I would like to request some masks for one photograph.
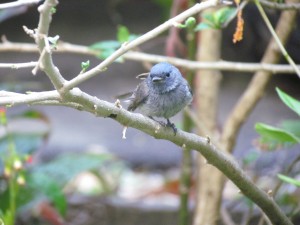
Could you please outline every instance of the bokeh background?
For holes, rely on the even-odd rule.
[[[99,118],[87,113],[68,108],[52,106],[30,106],[46,115],[50,125],[51,131],[46,143],[40,145],[35,157],[36,161],[47,161],[64,152],[105,151],[113,153],[126,162],[130,167],[155,171],[162,169],[177,168],[180,163],[181,150],[173,144],[162,140],[157,140],[139,131],[129,128],[127,132],[127,140],[122,140],[122,126],[108,118]],[[93,0],[77,1],[63,0],[58,6],[51,25],[50,36],[59,35],[61,40],[75,44],[88,46],[99,41],[116,39],[117,26],[121,24],[127,27],[133,34],[142,34],[154,28],[168,18],[169,12],[167,7],[163,7],[160,1],[138,0],[127,0],[103,1]],[[280,88],[295,98],[300,99],[300,81],[297,76],[288,74],[275,74],[268,86],[266,93],[242,128],[234,152],[239,161],[250,152],[258,151],[253,143],[258,136],[254,129],[254,123],[261,122],[276,125],[283,119],[297,118],[295,114],[280,101],[275,90],[275,86]],[[235,28],[235,22],[231,23],[223,34],[222,60],[249,62],[259,62],[270,36],[258,13],[249,6],[244,13],[245,25],[244,41],[235,45],[232,42],[232,34]],[[115,102],[114,96],[133,90],[139,82],[135,77],[139,74],[147,71],[140,62],[126,60],[122,63],[114,63],[104,72],[80,85],[79,88],[94,96],[110,102]],[[29,69],[0,69],[0,89],[24,92],[28,91],[53,90],[52,86],[46,75],[40,72],[34,77]],[[220,128],[236,102],[250,81],[253,74],[226,72],[223,77],[220,92],[218,119]],[[7,19],[2,13],[2,20],[0,24],[0,35],[5,35],[10,42],[34,42],[23,31],[22,26],[26,25],[30,29],[36,29],[39,15],[36,6],[31,6],[23,13]],[[92,56],[63,53],[54,53],[54,61],[63,76],[67,79],[73,79],[81,70],[81,62],[90,60],[92,66],[99,64],[100,60]],[[288,150],[274,153],[263,153],[262,159],[257,162],[257,169],[261,171],[278,170],[284,164],[291,161],[299,151],[299,145]],[[32,53],[10,52],[1,52],[0,57],[0,62],[23,62],[34,61],[38,60],[38,54]],[[150,53],[165,55],[165,44],[167,32],[139,47],[141,50]],[[300,31],[297,23],[287,48],[296,63],[300,61]],[[29,109],[28,106],[17,106],[8,109],[8,114],[16,114]],[[25,129],[34,130],[44,129],[43,124],[27,125]],[[268,12],[274,24],[279,15],[273,11]],[[182,115],[178,114],[173,120],[179,127]]]

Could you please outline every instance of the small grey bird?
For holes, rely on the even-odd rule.
[[[191,103],[193,98],[191,89],[188,83],[182,76],[179,70],[174,66],[166,62],[162,62],[157,64],[152,67],[146,79],[141,82],[137,87],[129,99],[130,103],[127,110],[132,111],[139,109],[141,113],[149,117],[154,120],[153,117],[164,118],[167,120],[167,124],[157,121],[162,125],[171,127],[176,135],[177,130],[174,124],[170,122],[169,118],[174,116],[186,106]]]

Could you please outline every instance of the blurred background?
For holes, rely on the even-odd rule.
[[[127,132],[127,140],[122,139],[122,126],[111,119],[99,118],[88,113],[68,108],[53,106],[23,106],[13,106],[7,109],[7,116],[21,115],[24,111],[33,110],[40,112],[43,119],[36,123],[19,121],[12,125],[12,129],[25,130],[30,133],[47,133],[43,141],[31,143],[33,147],[27,147],[37,149],[34,155],[35,162],[48,162],[63,153],[87,152],[110,153],[117,157],[128,167],[138,171],[151,171],[153,182],[161,182],[161,178],[157,178],[154,174],[167,170],[169,174],[178,173],[177,169],[180,164],[181,149],[173,144],[162,140],[157,140],[139,131],[129,128]],[[75,44],[88,46],[96,42],[107,40],[115,40],[118,25],[124,25],[134,34],[142,34],[156,27],[168,18],[171,1],[128,0],[100,1],[96,0],[76,1],[65,0],[60,2],[54,15],[50,30],[50,36],[60,35],[60,40]],[[295,98],[300,99],[300,81],[297,76],[288,74],[275,74],[272,79],[266,93],[242,128],[235,149],[234,154],[240,162],[247,154],[258,151],[254,143],[258,136],[254,129],[254,123],[261,122],[276,125],[280,120],[297,118],[297,116],[282,103],[276,94],[275,87],[280,88]],[[262,21],[258,19],[260,16],[255,8],[250,6],[244,11],[245,29],[244,40],[237,44],[232,44],[232,34],[235,28],[234,22],[224,31],[222,48],[222,60],[245,62],[259,62],[269,41],[270,35]],[[91,95],[110,102],[115,102],[114,96],[133,90],[139,82],[135,77],[141,73],[148,72],[141,62],[127,60],[122,63],[114,63],[104,72],[80,85],[79,88]],[[37,75],[33,76],[30,68],[24,69],[0,69],[0,89],[21,92],[30,91],[53,90],[52,85],[45,74],[39,71]],[[5,35],[8,41],[33,43],[32,39],[25,34],[22,28],[23,24],[31,29],[37,28],[39,15],[34,5],[25,9],[21,8],[18,15],[12,15],[12,12],[0,12],[0,36]],[[221,127],[236,102],[250,81],[252,74],[242,73],[224,72],[222,80],[219,102],[218,121]],[[100,59],[92,56],[66,53],[54,53],[53,58],[62,75],[67,79],[73,79],[81,70],[81,62],[90,60],[91,68],[100,63]],[[265,170],[275,170],[291,160],[299,151],[299,146],[294,146],[290,150],[273,153],[264,153],[264,158],[256,164],[261,172]],[[38,53],[6,52],[0,52],[0,63],[6,63],[36,61],[38,57]],[[163,34],[139,47],[143,52],[165,55],[165,44],[167,33]],[[298,23],[288,45],[287,49],[296,63],[300,61],[299,46],[300,31]],[[271,19],[275,24],[279,14],[268,10]],[[178,114],[173,120],[179,127],[182,115]],[[122,212],[115,210],[115,218],[122,217]],[[83,200],[73,199],[75,205]],[[131,224],[140,224],[137,219]],[[119,224],[116,219],[112,224]],[[173,220],[171,216],[169,222]]]

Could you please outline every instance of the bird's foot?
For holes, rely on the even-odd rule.
[[[177,129],[174,123],[171,123],[169,119],[167,119],[167,123],[166,123],[162,121],[155,120],[154,118],[149,116],[149,118],[150,118],[158,123],[162,126],[164,127],[168,127],[172,128],[172,129],[174,133],[174,135],[176,135],[178,130]]]
[[[171,123],[169,119],[167,119],[167,124],[165,125],[173,129],[174,135],[175,136],[176,135],[178,130],[177,129],[174,123]]]

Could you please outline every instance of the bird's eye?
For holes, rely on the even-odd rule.
[[[170,73],[168,73],[167,72],[166,77],[170,77]]]

